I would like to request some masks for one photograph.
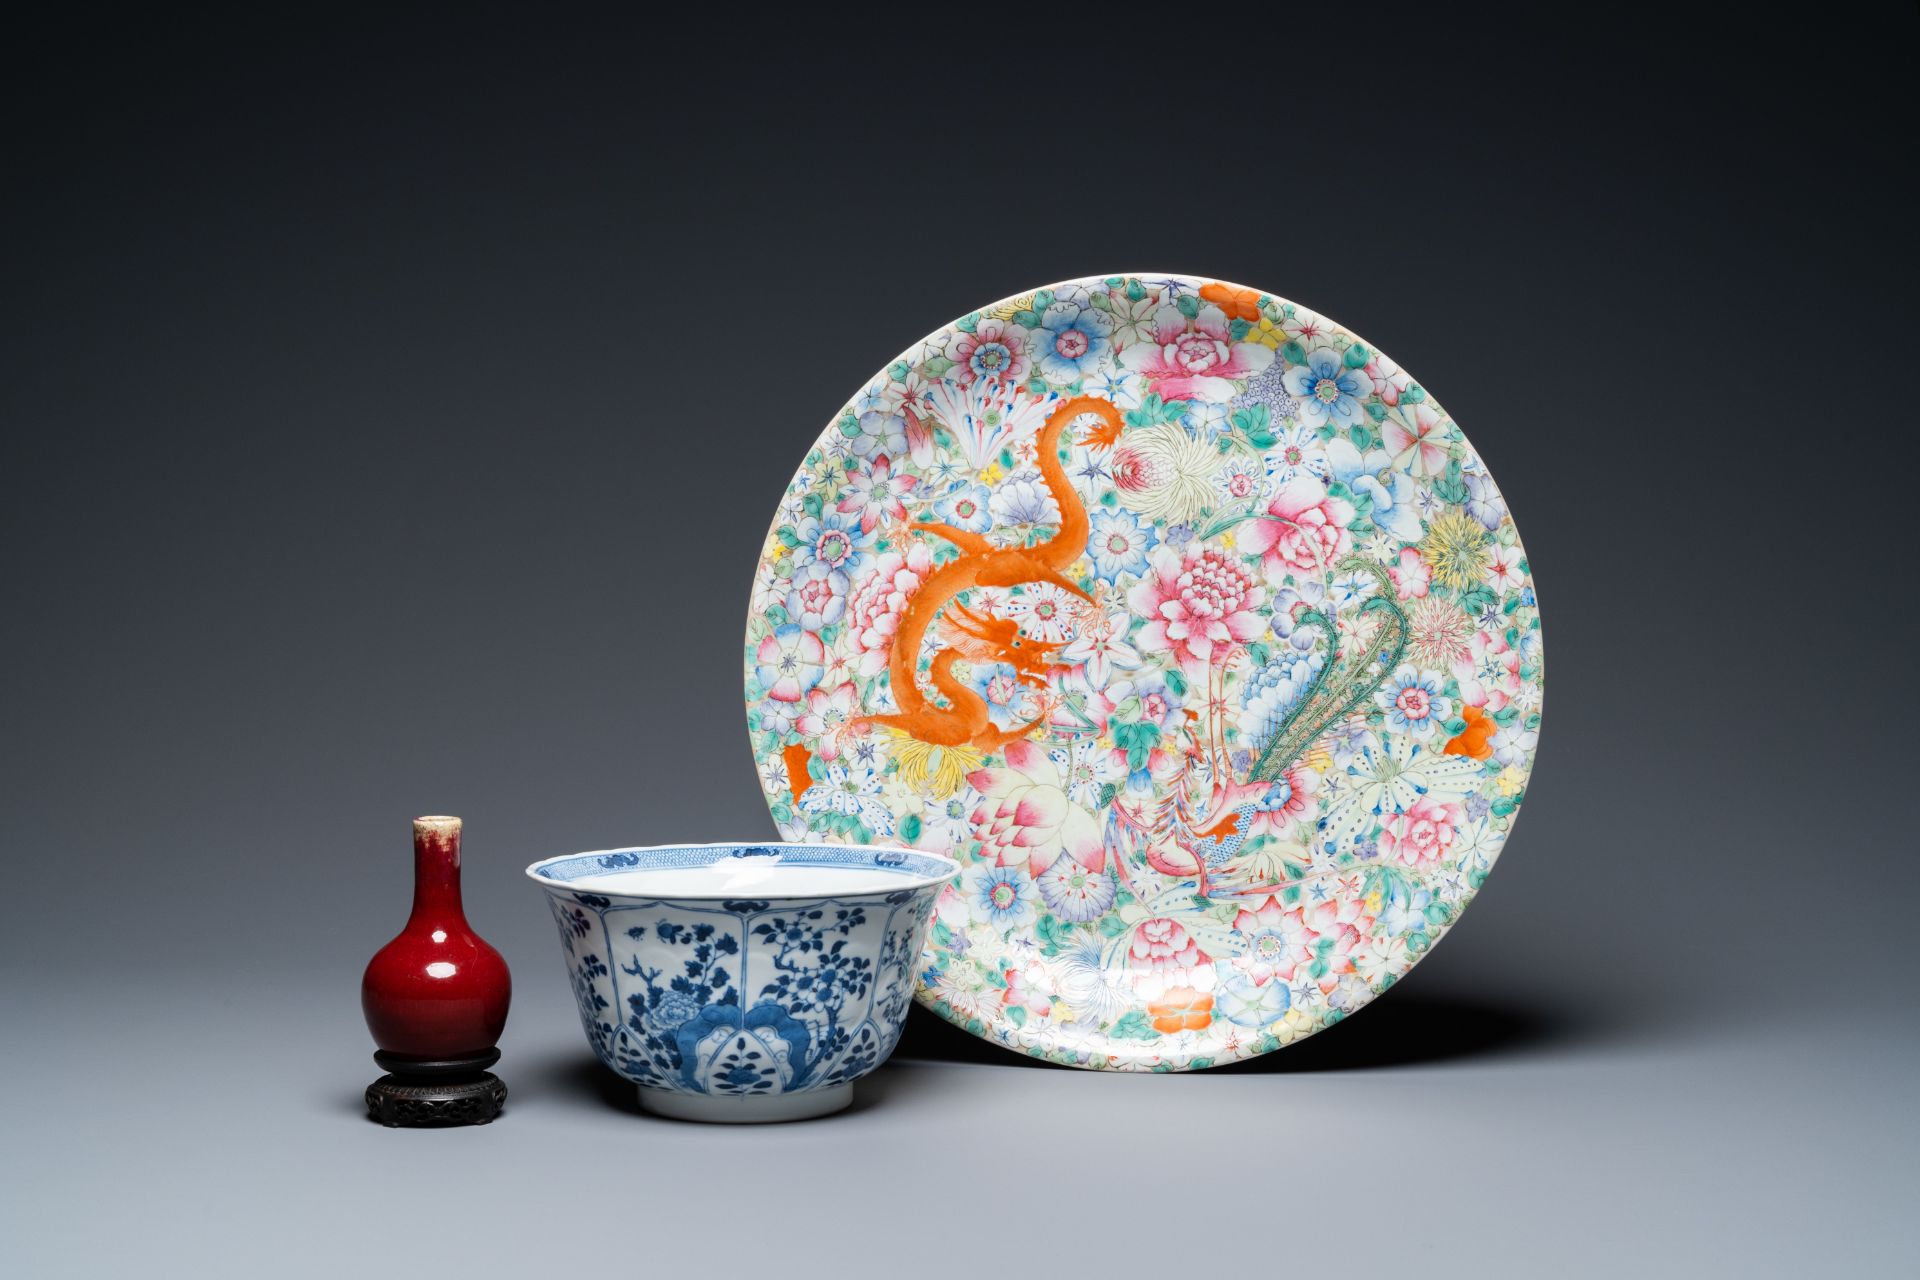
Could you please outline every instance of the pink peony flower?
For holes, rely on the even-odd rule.
[[[1139,632],[1139,647],[1148,652],[1170,652],[1185,665],[1206,666],[1236,643],[1256,639],[1266,629],[1265,619],[1257,612],[1266,594],[1241,563],[1210,546],[1183,558],[1171,548],[1160,547],[1150,557],[1151,573],[1129,591],[1128,603],[1138,615],[1151,619]]]
[[[1106,852],[1097,820],[1069,799],[1056,766],[1038,745],[1024,739],[1009,744],[1005,751],[1006,768],[982,768],[969,774],[968,781],[983,797],[971,818],[982,845],[979,855],[1005,867],[1025,862],[1031,875],[1038,877],[1064,853],[1091,871],[1104,871]]]
[[[1181,924],[1169,918],[1155,917],[1142,921],[1135,929],[1128,956],[1133,967],[1154,970],[1189,970],[1197,966],[1210,963],[1210,957],[1194,941]]]
[[[1351,537],[1345,526],[1355,518],[1355,508],[1347,501],[1329,496],[1323,482],[1313,475],[1301,475],[1284,487],[1268,505],[1267,515],[1244,524],[1238,532],[1239,547],[1261,555],[1263,569],[1269,581],[1277,583],[1296,573],[1321,577],[1351,549]]]
[[[815,564],[807,567],[794,576],[788,598],[788,613],[806,629],[815,631],[838,620],[844,615],[846,578],[844,574],[826,569],[823,565]]]
[[[1454,802],[1440,801],[1428,794],[1417,798],[1407,810],[1387,818],[1379,842],[1382,853],[1412,867],[1434,865],[1446,859],[1464,816],[1462,806]]]
[[[1166,400],[1196,399],[1224,403],[1236,393],[1234,382],[1264,371],[1274,358],[1274,350],[1259,343],[1233,342],[1228,318],[1217,305],[1202,305],[1191,321],[1175,306],[1160,306],[1153,314],[1151,331],[1146,340],[1125,348],[1118,357],[1123,365],[1147,377],[1152,390]]]
[[[926,543],[914,541],[904,553],[891,551],[880,556],[874,566],[854,587],[847,608],[848,630],[858,653],[857,669],[862,676],[873,677],[888,668],[896,630],[909,598],[918,590],[932,569],[932,552]]]

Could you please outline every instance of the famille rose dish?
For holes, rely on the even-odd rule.
[[[940,894],[916,995],[945,1019],[1019,1052],[1078,1067],[1188,1070],[1271,1052],[1343,1018],[1402,977],[1451,925],[1487,876],[1516,819],[1536,746],[1542,688],[1541,628],[1527,559],[1501,493],[1459,428],[1423,386],[1356,334],[1280,297],[1201,277],[1117,276],[1063,282],[971,313],[917,343],[870,380],[821,432],[779,504],[754,581],[744,653],[750,736],[774,819],[787,840],[900,844],[951,855],[965,868]]]

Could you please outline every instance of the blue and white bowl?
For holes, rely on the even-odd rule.
[[[638,1086],[642,1108],[672,1118],[723,1122],[785,1121],[830,1114],[851,1102],[852,1084],[886,1060],[897,1043],[913,995],[914,978],[938,892],[960,869],[948,858],[915,850],[848,846],[726,843],[620,849],[547,858],[526,870],[548,893],[586,1033],[601,1061]]]

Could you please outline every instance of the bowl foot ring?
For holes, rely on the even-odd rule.
[[[639,1101],[642,1111],[665,1118],[704,1123],[777,1123],[810,1119],[833,1114],[846,1108],[853,1099],[853,1084],[844,1083],[825,1088],[788,1094],[741,1097],[705,1095],[639,1087]]]

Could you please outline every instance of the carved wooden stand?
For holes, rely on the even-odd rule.
[[[474,1058],[429,1062],[404,1060],[383,1051],[374,1053],[376,1063],[390,1072],[367,1087],[365,1098],[370,1117],[389,1127],[426,1127],[487,1124],[499,1115],[509,1092],[502,1081],[486,1069],[499,1060],[499,1051],[493,1050]]]

